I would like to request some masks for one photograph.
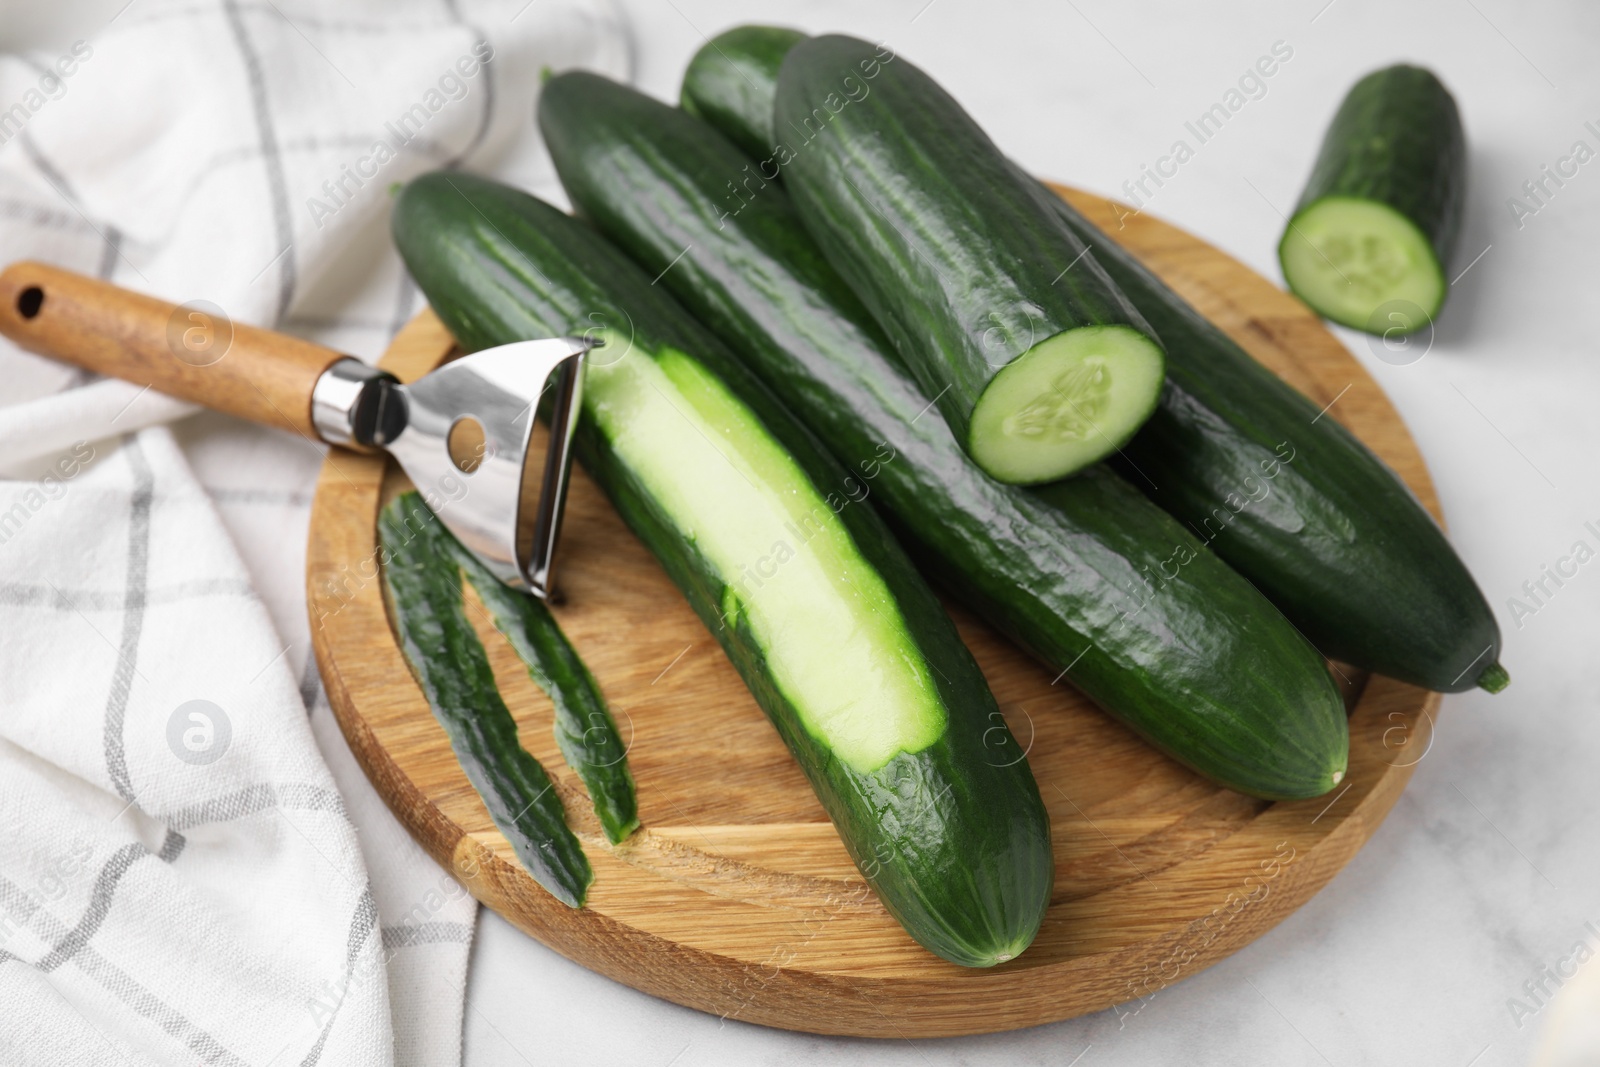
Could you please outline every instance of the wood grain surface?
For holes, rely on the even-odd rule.
[[[343,732],[372,782],[413,835],[486,905],[569,958],[629,986],[724,1017],[819,1033],[912,1038],[1004,1031],[1121,1005],[1133,1013],[1155,993],[1249,944],[1325,885],[1380,825],[1429,743],[1437,695],[1337,666],[1352,708],[1349,774],[1336,792],[1311,801],[1270,804],[1217,788],[1158,754],[964,611],[952,610],[1030,760],[1051,816],[1057,876],[1051,907],[1035,944],[1014,962],[976,972],[941,961],[914,944],[867,890],[805,780],[711,636],[585,474],[575,474],[563,544],[560,622],[601,683],[628,741],[644,828],[622,847],[607,846],[574,774],[561,761],[551,735],[551,706],[473,605],[503,691],[527,746],[550,772],[597,871],[588,908],[574,912],[555,901],[524,873],[463,775],[397,649],[378,586],[374,523],[381,502],[406,483],[385,459],[331,452],[314,500],[308,559],[308,599],[318,662]],[[1226,255],[1150,216],[1129,216],[1120,230],[1110,202],[1073,192],[1070,198],[1253,353],[1376,449],[1437,517],[1433,488],[1412,439],[1375,383],[1303,305]],[[427,311],[397,336],[383,366],[410,380],[446,358],[452,340]]]
[[[343,354],[311,342],[232,321],[217,306],[200,303],[177,305],[46,264],[26,261],[10,264],[0,275],[0,332],[25,349],[258,423],[317,439],[311,416],[312,389],[321,373]]]

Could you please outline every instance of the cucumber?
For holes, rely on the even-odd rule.
[[[1477,686],[1498,693],[1511,679],[1498,660],[1502,640],[1492,612],[1466,567],[1431,517],[1392,471],[1346,430],[1265,368],[1066,202],[1050,193],[1054,208],[1168,345],[1167,379],[1159,409],[1124,451],[1141,474],[1130,469],[1130,480],[1190,527],[1213,549],[1268,596],[1320,650],[1336,659],[1436,691],[1456,692]],[[737,53],[733,40],[723,45],[747,76],[720,89],[747,99],[707,110],[731,125],[735,116],[758,115],[774,98],[781,57],[766,51]],[[1250,507],[1234,513],[1228,495],[1259,492],[1265,470],[1280,472],[1272,481],[1277,499],[1266,511]],[[772,140],[758,121],[737,131],[744,141]],[[1277,448],[1285,442],[1297,454],[1287,465]],[[1219,507],[1229,512],[1227,523],[1218,522]]]
[[[757,24],[744,24],[711,39],[694,54],[685,72],[679,95],[683,109],[713,127],[758,162],[759,175],[772,181],[782,177],[777,161],[779,142],[773,123],[778,73],[787,53],[810,36],[786,28]],[[737,70],[739,77],[720,76],[723,69]]]
[[[385,598],[403,654],[463,768],[494,822],[534,879],[569,907],[582,907],[594,875],[581,846],[566,823],[563,805],[541,765],[519,743],[516,724],[500,695],[486,653],[463,610],[457,564],[448,543],[453,540],[416,492],[399,495],[380,512],[378,524]]]
[[[772,93],[776,72],[787,52],[808,37],[800,31],[774,26],[742,25],[709,39],[693,56],[684,75],[680,100],[683,110],[725,131],[745,153],[758,160],[766,160],[773,151],[772,118]]]
[[[870,316],[806,235],[784,190],[774,184],[732,215],[723,204],[726,178],[748,160],[716,131],[690,116],[598,75],[574,71],[552,79],[540,97],[539,122],[559,176],[576,209],[620,245],[731,346],[872,491],[927,574],[939,577],[967,605],[1158,747],[1217,782],[1260,797],[1293,798],[1321,795],[1342,779],[1349,743],[1343,704],[1321,659],[1271,604],[1170,517],[1101,465],[1039,490],[998,484],[965,455],[942,419],[923,416],[929,401],[898,362]]]
[[[1279,245],[1280,263],[1289,288],[1321,315],[1346,326],[1381,335],[1410,333],[1434,321],[1450,288],[1446,270],[1457,243],[1465,193],[1466,142],[1456,101],[1432,72],[1415,66],[1398,65],[1369,73],[1349,91],[1327,131],[1306,186]]]
[[[639,827],[635,785],[626,760],[626,749],[596,680],[573,648],[543,601],[505,585],[469,550],[446,530],[444,538],[451,554],[489,612],[498,631],[508,640],[526,667],[533,682],[550,697],[554,710],[553,733],[564,759],[584,783],[608,840],[616,845]]]
[[[1321,652],[1335,659],[1433,690],[1457,693],[1477,686],[1496,693],[1510,682],[1498,660],[1502,638],[1490,607],[1443,532],[1394,472],[1336,421],[1258,362],[1063,200],[1057,210],[1168,343],[1168,379],[1159,409],[1115,461],[1143,473],[1137,482],[1163,508],[1185,522],[1222,557],[1266,594]]]
[[[988,966],[1017,956],[1037,933],[1054,882],[1048,818],[1020,747],[1005,728],[993,696],[947,615],[864,499],[866,490],[832,461],[778,401],[657,285],[590,228],[530,196],[486,180],[441,171],[410,182],[397,201],[392,228],[402,256],[437,313],[467,351],[535,336],[587,333],[607,343],[588,366],[576,446],[579,459],[712,631],[810,780],[865,879],[914,939],[944,958],[967,966]]]
[[[806,226],[838,271],[862,297],[906,363],[978,465],[1000,482],[1030,484],[1056,480],[1104,457],[1126,442],[1157,403],[1163,376],[1163,352],[1142,319],[1062,225],[1035,184],[1021,179],[981,129],[933,80],[905,60],[856,38],[824,35],[793,46],[782,62],[775,101],[778,164]]]

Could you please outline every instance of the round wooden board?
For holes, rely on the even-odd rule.
[[[1018,960],[980,972],[945,963],[914,944],[868,892],[804,778],[709,633],[586,475],[575,473],[562,550],[560,623],[600,682],[628,739],[644,828],[622,847],[608,847],[580,786],[551,739],[551,708],[499,636],[481,625],[500,684],[527,747],[550,772],[597,872],[587,908],[570,911],[526,876],[466,779],[397,649],[376,577],[375,516],[381,502],[406,483],[384,458],[331,453],[316,490],[308,554],[308,599],[317,658],[336,717],[369,778],[417,840],[487,905],[529,934],[588,968],[643,991],[729,1018],[818,1033],[912,1038],[1002,1031],[1071,1017],[1145,997],[1247,945],[1313,895],[1354,855],[1388,813],[1428,745],[1437,694],[1341,668],[1352,710],[1349,774],[1337,792],[1312,801],[1268,804],[1213,786],[1152,750],[964,611],[952,611],[1029,758],[1051,816],[1058,877],[1039,938]],[[1071,191],[1068,197],[1256,356],[1375,448],[1437,517],[1432,485],[1410,436],[1376,384],[1302,304],[1216,249],[1148,216],[1128,216],[1120,229],[1111,202]],[[453,343],[430,311],[397,335],[383,365],[409,380],[446,359]]]

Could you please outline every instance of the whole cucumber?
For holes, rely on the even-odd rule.
[[[1342,324],[1379,335],[1404,335],[1430,324],[1439,313],[1449,289],[1447,270],[1458,240],[1465,194],[1466,141],[1456,100],[1430,70],[1401,63],[1366,75],[1349,91],[1328,128],[1306,186],[1279,245],[1280,262],[1289,288],[1320,314]]]

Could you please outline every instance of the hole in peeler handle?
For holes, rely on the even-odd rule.
[[[42,307],[44,300],[44,292],[40,286],[29,286],[21,291],[17,298],[16,305],[18,313],[25,319],[32,319],[37,316]]]

